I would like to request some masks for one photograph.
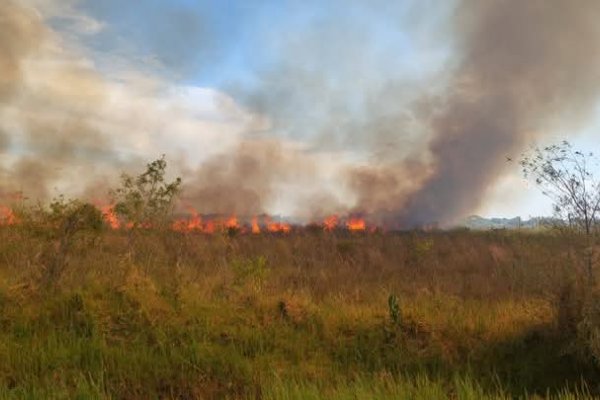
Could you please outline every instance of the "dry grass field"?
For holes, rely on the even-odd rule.
[[[0,398],[197,399],[371,399],[592,398],[600,393],[600,375],[597,366],[599,321],[594,289],[579,281],[582,249],[578,237],[551,232],[471,231],[374,233],[304,229],[285,234],[184,233],[158,229],[112,230],[106,226],[93,230],[81,230],[70,236],[48,227],[25,223],[0,227]]]

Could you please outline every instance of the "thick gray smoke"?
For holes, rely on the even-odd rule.
[[[24,3],[53,5],[53,1],[0,1],[0,195],[21,190],[34,199],[46,199],[68,183],[92,199],[107,190],[123,168],[132,173],[163,152],[185,179],[184,202],[204,213],[254,214],[279,209],[306,221],[330,213],[363,213],[376,222],[405,227],[432,222],[446,224],[476,210],[498,178],[506,171],[505,156],[519,153],[532,139],[549,132],[568,135],[586,121],[595,106],[600,86],[600,3],[595,0],[481,0],[384,2],[330,1],[285,2],[290,15],[304,15],[292,23],[270,20],[277,35],[261,37],[248,45],[269,59],[250,66],[251,83],[231,82],[225,89],[231,97],[214,90],[219,110],[198,111],[206,96],[182,102],[167,89],[185,73],[205,70],[201,60],[213,57],[216,65],[223,54],[203,13],[194,16],[183,9],[163,14],[160,7],[147,10],[157,30],[142,28],[134,34],[150,41],[137,54],[131,45],[115,45],[117,54],[101,50],[111,47],[110,34],[101,32],[104,24],[84,15],[78,21],[83,31],[100,33],[70,44],[77,32],[55,30],[36,9]],[[120,2],[86,2],[89,9],[125,28],[136,22],[138,7],[120,9]],[[133,60],[121,63],[131,49],[134,55],[154,53],[160,66],[154,77],[151,62],[132,72]],[[111,63],[120,66],[113,77],[100,72]],[[201,48],[193,49],[197,36],[203,36]],[[203,155],[194,162],[194,152]]]
[[[594,0],[556,1],[533,0],[525,1],[465,0],[458,10],[456,31],[462,39],[458,45],[462,59],[451,80],[447,95],[429,122],[433,136],[429,147],[433,157],[433,173],[419,190],[412,195],[407,208],[399,211],[403,221],[411,224],[434,221],[447,222],[471,212],[480,204],[486,192],[503,170],[506,155],[518,153],[534,133],[575,127],[585,122],[596,102],[600,87],[600,23],[600,3]]]
[[[413,45],[435,54],[434,39],[450,38],[445,45],[453,50],[445,66],[450,70],[408,75],[394,71],[394,45],[385,46],[382,53],[373,32],[360,24],[361,20],[337,3],[340,13],[279,45],[283,54],[281,63],[264,74],[261,85],[248,96],[248,104],[272,118],[279,132],[312,136],[315,147],[351,149],[372,155],[363,165],[350,168],[344,177],[356,196],[355,212],[364,212],[393,225],[405,227],[434,222],[447,224],[476,210],[484,200],[487,191],[506,170],[506,156],[518,154],[534,137],[550,132],[569,134],[587,118],[595,105],[600,84],[600,2],[592,0],[558,1],[532,0],[461,0],[450,14],[450,26],[431,30],[438,35],[420,38],[426,19],[410,10],[380,10],[351,2],[349,8],[378,14],[383,25],[395,23],[416,32]],[[424,13],[430,9],[416,7]]]
[[[11,202],[19,191],[34,201],[45,201],[62,193],[101,202],[107,201],[108,189],[116,185],[121,171],[136,175],[143,170],[145,163],[165,152],[171,175],[182,174],[185,184],[184,203],[206,213],[256,214],[269,211],[267,207],[277,203],[277,198],[298,195],[292,184],[288,195],[277,188],[289,181],[310,188],[312,178],[321,174],[314,165],[321,161],[287,142],[257,137],[243,137],[246,132],[261,129],[262,118],[248,113],[223,94],[206,89],[170,91],[167,82],[160,77],[147,74],[147,65],[140,65],[138,70],[123,70],[120,64],[122,53],[111,60],[111,52],[104,57],[117,63],[116,76],[103,75],[82,49],[84,42],[70,40],[77,32],[55,30],[36,7],[26,5],[29,1],[5,0],[0,5],[0,204]],[[157,9],[145,11],[160,21],[161,30],[170,29],[171,35],[151,34],[151,42],[159,35],[161,40],[150,44],[160,48],[158,52],[165,64],[158,75],[164,74],[170,63],[184,56],[178,53],[187,45],[173,46],[172,41],[179,42],[183,36],[189,41],[199,21],[185,17],[186,24],[172,25],[180,21],[181,12],[170,14],[162,20]],[[85,34],[102,26],[101,22],[82,17],[76,20]],[[46,5],[50,11],[57,11],[72,19],[74,10],[60,8],[50,1]],[[322,196],[323,188],[302,191],[305,199]],[[100,7],[108,12],[117,11],[119,3],[104,2]],[[315,207],[307,206],[298,213],[307,217]],[[194,162],[193,157],[202,158],[201,166]],[[331,211],[331,207],[319,205],[319,209]],[[137,8],[121,8],[133,13]],[[178,68],[173,75],[179,75],[183,70]]]

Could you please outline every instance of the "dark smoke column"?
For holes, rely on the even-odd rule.
[[[459,49],[462,59],[452,78],[447,96],[429,122],[433,137],[429,147],[433,157],[434,172],[421,189],[412,195],[406,209],[402,211],[399,221],[405,227],[433,222],[448,223],[473,211],[479,206],[487,190],[501,173],[505,162],[504,156],[520,150],[534,133],[538,134],[553,131],[567,135],[590,114],[595,104],[600,86],[600,0],[465,0],[459,5],[456,16],[456,31],[459,36]]]

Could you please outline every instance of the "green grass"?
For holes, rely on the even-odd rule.
[[[578,264],[571,251],[579,244],[547,234],[487,233],[381,234],[375,235],[295,234],[287,236],[212,236],[149,232],[130,237],[125,233],[107,231],[94,237],[78,237],[70,248],[62,275],[49,286],[44,283],[44,266],[57,249],[52,238],[21,227],[0,228],[0,398],[196,399],[487,399],[529,398],[584,399],[600,393],[600,375],[592,359],[577,351],[575,338],[560,324],[556,294]],[[396,318],[391,316],[389,298],[396,295]]]

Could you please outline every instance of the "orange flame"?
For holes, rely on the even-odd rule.
[[[331,231],[333,230],[337,227],[339,220],[338,216],[336,215],[332,215],[328,217],[323,221],[324,230]]]
[[[215,222],[213,221],[208,221],[205,225],[202,232],[211,234],[215,232],[216,228]]]
[[[202,217],[194,209],[189,209],[192,214],[191,219],[182,219],[174,221],[172,225],[172,229],[176,231],[182,232],[201,231],[203,227],[202,224]]]
[[[263,232],[278,233],[290,233],[293,225],[280,221],[272,221],[269,216],[255,216],[242,224],[235,214],[227,218],[205,218],[195,210],[190,208],[190,217],[173,221],[171,225],[172,230],[180,232],[200,232],[209,234],[230,229],[239,229],[240,233],[244,234],[248,233],[259,234]],[[367,226],[365,219],[358,217],[341,218],[337,215],[331,215],[324,219],[321,226],[326,231],[333,231],[339,227],[345,227],[348,231],[375,232],[385,228],[374,226]],[[113,205],[107,205],[103,206],[97,205],[101,212],[104,222],[112,229],[133,229],[133,223],[120,220]],[[14,225],[20,222],[10,207],[0,205],[0,226]],[[149,229],[153,228],[150,223],[142,223],[138,227]]]
[[[260,227],[258,223],[258,219],[256,216],[252,218],[251,225],[251,232],[254,234],[259,234],[261,231]]]
[[[193,209],[190,209],[191,214],[190,218],[176,220],[171,224],[172,229],[176,231],[189,233],[190,232],[199,232],[211,234],[218,230],[233,229],[241,229],[237,216],[233,215],[225,220],[221,219],[207,219],[203,222],[203,217]]]
[[[276,233],[274,232],[288,233],[291,231],[291,227],[289,224],[285,223],[276,222],[274,223],[269,223],[267,226],[268,231]]]
[[[283,222],[271,222],[271,221],[269,217],[265,217],[265,221],[266,225],[268,231],[274,233],[289,233],[291,230],[291,225]]]
[[[116,214],[114,210],[114,206],[110,205],[106,205],[108,206],[102,206],[101,209],[104,221],[113,229],[119,229],[121,225],[117,215]]]
[[[0,206],[0,226],[5,225],[13,225],[17,223],[18,221],[12,209],[6,206]]]
[[[348,230],[353,231],[365,231],[366,229],[366,224],[364,219],[360,218],[351,218],[346,222],[346,226]]]
[[[231,229],[238,229],[239,227],[238,220],[236,216],[234,215],[232,215],[226,222],[225,224],[226,228]]]

